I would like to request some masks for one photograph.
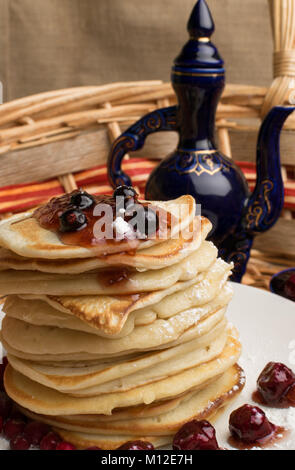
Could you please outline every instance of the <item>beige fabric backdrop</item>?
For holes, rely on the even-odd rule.
[[[185,26],[195,0],[0,0],[0,79],[3,83],[5,101],[18,97],[46,90],[89,84],[99,84],[107,82],[124,80],[158,79],[169,80],[171,63],[187,37]],[[214,39],[226,61],[229,82],[268,85],[272,77],[271,62],[272,44],[267,0],[207,0],[214,15],[217,29]]]

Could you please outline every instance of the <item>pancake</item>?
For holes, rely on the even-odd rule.
[[[137,316],[137,311],[130,311],[126,318],[123,325],[118,334],[106,334],[103,329],[94,328],[74,315],[64,313],[55,309],[45,302],[38,300],[34,300],[22,299],[16,296],[8,296],[5,302],[6,315],[9,317],[15,318],[34,325],[53,326],[57,326],[61,328],[66,328],[93,334],[97,334],[99,336],[117,338],[125,336],[131,333],[136,326],[148,325],[152,323],[156,320],[157,316],[155,312],[149,311],[141,315]]]
[[[23,257],[39,259],[65,259],[88,258],[102,256],[113,253],[120,253],[130,246],[123,241],[115,243],[99,244],[95,246],[95,250],[80,246],[68,245],[63,244],[55,232],[44,229],[33,216],[33,211],[28,211],[3,220],[0,224],[0,245],[5,248]],[[186,229],[194,219],[196,209],[195,200],[190,196],[183,196],[173,201],[161,202],[162,203],[148,201],[148,203],[165,211],[173,215],[175,222],[169,234],[170,239],[180,231]],[[140,241],[137,251],[153,246],[161,242],[162,240],[152,239]]]
[[[223,374],[210,383],[204,388],[188,395],[177,407],[167,412],[164,412],[159,415],[144,418],[138,417],[135,419],[125,419],[114,421],[104,420],[101,416],[97,415],[88,416],[81,415],[50,417],[43,415],[32,414],[28,411],[24,410],[26,414],[33,418],[54,426],[59,429],[92,434],[96,436],[108,434],[113,435],[132,434],[134,439],[138,439],[138,436],[144,435],[161,436],[173,435],[184,423],[194,419],[207,419],[214,416],[218,409],[227,405],[240,392],[244,385],[244,377],[242,369],[238,365],[233,365]]]
[[[56,260],[27,258],[16,254],[8,249],[0,246],[0,270],[6,270],[10,269],[23,271],[27,270],[32,271],[38,271],[50,273],[69,274],[74,274],[86,272],[98,272],[107,265],[110,266],[114,265],[119,266],[132,266],[143,270],[160,269],[171,264],[168,258],[166,265],[162,259],[166,249],[167,256],[172,251],[176,256],[178,243],[170,241],[166,247],[163,243],[159,244],[161,249],[157,248],[157,253],[162,256],[158,261],[153,259],[155,265],[148,265],[148,259],[152,257],[153,250],[148,251],[144,250],[141,255],[138,252],[136,257],[130,257],[125,253],[121,253],[119,258],[115,258],[106,256],[104,263],[104,258],[99,258],[95,257],[91,258],[61,259]],[[202,241],[205,237],[205,234],[210,227],[205,221],[201,219],[201,230],[203,230]],[[199,243],[199,239],[196,233],[197,243]],[[211,243],[211,251],[213,245]],[[193,251],[189,250],[190,254]],[[194,242],[193,247],[196,245]],[[180,242],[183,244],[183,240]]]
[[[112,362],[73,368],[63,366],[57,367],[34,363],[17,358],[12,355],[8,355],[9,361],[13,368],[35,381],[49,387],[65,393],[80,395],[94,395],[116,391],[124,391],[174,374],[202,363],[207,362],[220,354],[224,347],[227,337],[226,322],[222,321],[213,330],[199,338],[183,344],[161,351],[157,351],[124,361],[118,358]]]
[[[178,282],[168,289],[164,290],[127,296],[62,296],[26,295],[21,298],[14,296],[8,296],[3,308],[7,315],[36,325],[65,327],[70,323],[72,329],[80,329],[78,324],[73,321],[69,321],[68,315],[77,317],[85,323],[85,327],[81,328],[81,331],[88,331],[105,337],[110,336],[115,337],[124,336],[130,332],[134,325],[131,320],[124,331],[125,325],[131,313],[136,312],[137,321],[143,316],[165,318],[192,307],[201,306],[212,301],[222,290],[228,303],[232,294],[232,288],[225,282],[232,267],[223,261],[218,259],[213,266],[204,276],[201,282],[194,281]],[[96,331],[88,330],[87,325],[94,327]],[[67,316],[62,316],[59,312],[67,314]],[[222,303],[218,305],[226,305]]]
[[[132,267],[141,270],[149,270],[158,269],[175,264],[179,262],[200,247],[202,240],[204,240],[211,229],[212,225],[208,220],[202,217],[197,219],[201,221],[201,230],[198,230],[191,239],[181,237],[178,239],[170,239],[164,242],[149,248],[138,251],[135,254],[126,252],[122,252],[115,255],[105,255],[101,257],[69,259],[59,258],[61,259],[29,259],[22,257],[20,258],[25,261],[18,267],[25,266],[24,269],[30,268],[45,272],[76,273],[94,270],[112,266],[120,267],[121,266]],[[14,265],[12,269],[16,269]]]
[[[140,325],[149,324],[155,320],[158,315],[147,306],[160,303],[165,296],[170,295],[180,290],[184,290],[193,285],[195,280],[177,283],[168,289],[153,292],[127,296],[94,296],[50,298],[47,296],[8,296],[5,301],[3,308],[7,316],[19,319],[31,324],[73,329],[99,335],[99,336],[115,338],[126,336],[133,330],[135,325]]]
[[[163,400],[180,395],[185,392],[199,387],[204,383],[212,378],[222,374],[233,365],[235,364],[240,354],[240,342],[233,336],[229,335],[226,345],[221,354],[218,358],[170,377],[158,381],[154,383],[142,386],[126,392],[119,392],[91,397],[75,397],[69,396],[35,382],[16,371],[8,364],[5,373],[5,388],[9,396],[17,403],[23,407],[37,413],[53,416],[79,414],[111,414],[113,409],[124,407],[135,406],[142,403],[147,404],[157,401]]]
[[[47,362],[51,361],[101,359],[120,355],[165,348],[191,340],[208,332],[224,317],[226,309],[225,307],[208,314],[205,310],[200,311],[197,307],[180,313],[166,320],[158,319],[150,325],[137,327],[128,336],[117,339],[101,338],[95,335],[73,330],[50,327],[30,325],[22,321],[7,317],[3,318],[1,336],[5,349],[10,353],[18,357],[27,359]]]
[[[65,296],[72,295],[76,296],[83,295],[128,294],[154,291],[168,288],[180,281],[188,281],[195,278],[199,273],[199,279],[202,279],[201,275],[209,269],[216,259],[217,250],[212,243],[205,242],[199,249],[176,264],[162,269],[150,271],[139,272],[135,270],[117,269],[103,270],[99,273],[67,274],[60,274],[44,273],[33,271],[0,271],[0,293],[11,294],[34,294],[61,295]]]
[[[55,261],[53,265],[46,263],[46,260],[33,260],[29,258],[21,257],[3,248],[0,248],[0,271],[6,271],[11,269],[19,271],[38,271],[59,274],[80,274],[85,272],[96,273],[100,275],[105,272],[105,268],[97,268],[97,259],[62,260],[59,264]],[[179,263],[175,265],[176,269],[176,274],[181,267],[183,273],[187,273],[188,275],[206,270],[217,256],[217,250],[213,243],[206,241],[196,251]],[[128,269],[128,273],[132,275],[138,273],[138,269]],[[161,273],[166,269],[167,275],[169,275],[170,267],[160,269]],[[115,268],[107,267],[111,274]],[[111,280],[110,275],[107,279]]]
[[[189,233],[192,234],[190,239],[185,233],[181,233],[177,239],[170,239],[167,241],[133,254],[130,252],[107,255],[103,257],[104,266],[120,266],[122,265],[134,267],[140,270],[147,270],[160,269],[161,267],[174,265],[199,248],[201,244],[206,238],[212,228],[212,225],[209,220],[203,217],[196,217],[193,224],[197,227],[196,231],[192,232],[192,228],[190,227]]]

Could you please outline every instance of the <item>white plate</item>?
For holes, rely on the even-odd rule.
[[[264,366],[270,361],[282,362],[295,371],[295,303],[274,294],[258,289],[233,283],[235,292],[234,297],[229,307],[227,317],[239,329],[243,349],[242,356],[239,362],[246,374],[246,384],[243,391],[234,403],[223,414],[216,424],[216,428],[219,442],[222,447],[230,448],[227,440],[229,436],[228,425],[228,419],[231,411],[246,403],[253,403],[251,397],[256,388],[256,381]],[[266,414],[273,423],[290,429],[288,436],[278,441],[271,449],[295,449],[295,408],[279,409],[258,405],[263,408]]]
[[[273,294],[257,289],[233,283],[235,294],[228,310],[228,318],[239,330],[243,347],[242,357],[239,362],[246,374],[246,384],[244,390],[231,406],[225,411],[216,424],[217,435],[220,446],[230,449],[227,441],[229,436],[228,425],[228,420],[230,412],[245,403],[253,403],[251,397],[256,388],[256,381],[260,372],[269,361],[278,361],[284,363],[295,371],[295,303]],[[284,449],[295,449],[295,408],[283,409],[268,408],[264,406],[263,408],[267,415],[274,424],[280,425],[291,430],[287,437],[277,442],[273,448]],[[0,439],[0,449],[7,448],[7,443],[4,439]]]

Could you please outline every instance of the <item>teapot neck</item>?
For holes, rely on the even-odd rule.
[[[192,76],[190,80],[176,80],[174,74],[173,86],[178,98],[179,108],[178,108],[179,148],[187,150],[212,150],[216,149],[214,136],[215,132],[215,119],[217,106],[225,83],[224,74],[217,75],[201,76],[200,77]]]

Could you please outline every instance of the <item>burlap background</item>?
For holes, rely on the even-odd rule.
[[[187,37],[185,29],[186,21],[196,0],[0,0],[0,79],[3,83],[5,101],[18,97],[46,90],[86,84],[99,84],[107,82],[124,80],[157,79],[169,80],[169,74],[172,61]],[[218,45],[227,63],[228,79],[231,83],[269,84],[272,77],[271,62],[272,44],[267,0],[208,0],[215,19],[217,30],[214,40]]]

